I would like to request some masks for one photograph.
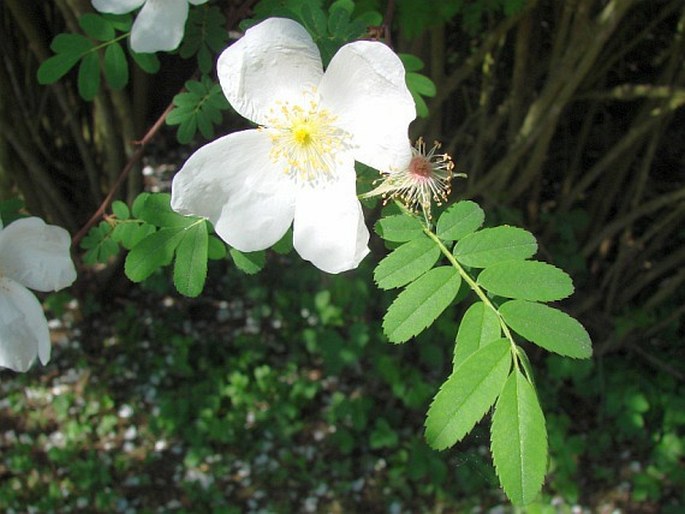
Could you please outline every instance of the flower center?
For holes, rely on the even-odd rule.
[[[284,165],[284,172],[300,183],[314,184],[335,179],[337,166],[341,162],[339,155],[349,149],[351,137],[347,132],[335,126],[336,117],[327,110],[319,107],[317,100],[310,100],[306,106],[291,104],[287,102],[280,103],[267,120],[267,125],[262,129],[267,130],[272,142],[270,156],[273,161]]]
[[[408,172],[418,178],[429,178],[433,171],[431,164],[425,156],[421,155],[416,155],[412,157],[412,158],[408,167]]]
[[[382,195],[386,201],[391,198],[399,200],[409,209],[415,213],[420,208],[428,225],[431,219],[431,203],[434,202],[439,205],[446,201],[451,189],[454,165],[449,154],[437,154],[440,144],[436,142],[431,150],[427,151],[424,139],[419,138],[412,150],[412,156],[405,168],[384,171],[379,186],[361,197],[367,197]],[[466,177],[461,172],[455,176]]]

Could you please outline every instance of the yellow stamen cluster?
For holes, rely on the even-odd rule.
[[[291,104],[287,102],[279,103],[277,108],[273,110],[263,130],[267,130],[272,142],[270,157],[275,163],[284,163],[284,171],[300,183],[316,184],[334,178],[337,165],[336,154],[349,148],[350,134],[335,126],[336,117],[327,110],[320,108],[316,100],[311,100],[304,106]]]

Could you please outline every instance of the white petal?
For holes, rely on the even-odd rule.
[[[205,3],[209,0],[188,0],[191,4],[196,5],[200,5]]]
[[[350,173],[343,173],[343,178],[323,189],[303,188],[298,195],[294,223],[294,246],[301,257],[312,262],[318,268],[329,273],[338,273],[356,268],[364,257],[369,253],[368,246],[369,234],[364,222],[361,206],[355,194],[354,169],[349,162]]]
[[[282,238],[292,222],[294,214],[295,185],[270,158],[271,139],[264,131],[248,130],[230,134],[202,147],[191,156],[174,178],[172,184],[172,208],[180,213],[206,217],[212,222],[218,235],[230,245],[241,251],[253,251],[266,249]]]
[[[32,289],[45,292],[59,290],[72,284],[76,278],[76,272],[69,252],[71,240],[68,232],[60,227],[46,224],[41,218],[31,217],[17,220],[0,231],[0,273]]]
[[[406,86],[404,68],[398,57],[385,45],[379,42],[359,41],[343,46],[332,59],[319,88],[323,105],[336,114],[339,119],[338,125],[353,135],[357,149],[355,153],[356,160],[380,170],[395,169],[408,161],[411,155],[408,140],[408,125],[416,117],[415,104]]]
[[[27,371],[38,354],[43,364],[48,363],[50,356],[50,346],[49,331],[46,319],[40,304],[34,295],[24,287],[10,279],[0,276],[0,366],[6,367],[16,371]]]
[[[323,73],[319,51],[309,35],[301,25],[289,19],[270,18],[247,30],[246,34],[222,53],[217,62],[217,73],[225,95],[235,110],[244,117],[262,125],[268,125],[269,110],[274,108],[277,101],[299,101],[302,97],[303,92],[318,85]]]
[[[178,47],[183,37],[186,19],[188,14],[188,0],[147,0],[133,24],[131,35],[131,47],[135,52],[144,53],[152,53],[158,51],[171,51]]]
[[[145,3],[145,0],[92,0],[92,5],[97,11],[105,13],[120,14],[124,14],[137,9]]]

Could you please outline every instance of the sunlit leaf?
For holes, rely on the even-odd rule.
[[[516,260],[502,262],[489,267],[480,273],[477,280],[480,285],[491,293],[502,297],[546,302],[563,299],[572,294],[574,289],[571,278],[563,271],[549,264],[540,261]]]
[[[125,260],[124,270],[127,277],[134,282],[140,282],[144,280],[161,267],[170,264],[173,258],[174,252],[177,246],[183,237],[184,228],[163,228],[144,239],[131,249]]]
[[[491,427],[491,448],[493,459],[502,487],[513,504],[520,506],[529,504],[535,500],[540,493],[546,472],[548,456],[547,435],[544,416],[533,388],[520,371],[515,370],[508,379],[496,404]]]
[[[484,346],[500,338],[501,336],[501,328],[499,319],[496,312],[490,307],[479,301],[470,306],[463,316],[458,329],[453,359],[453,364],[455,367],[459,365],[470,355]]]
[[[439,218],[436,225],[436,233],[441,240],[458,240],[475,231],[480,228],[483,223],[485,217],[485,213],[475,202],[469,201],[460,201],[450,206]]]
[[[384,318],[383,325],[384,332],[390,341],[394,343],[402,343],[421,332],[433,322],[454,300],[459,290],[461,279],[457,271],[452,266],[443,266],[432,269],[408,286],[405,290],[401,292],[389,308]]]
[[[424,233],[422,224],[416,217],[403,214],[388,216],[380,219],[374,227],[377,234],[387,241],[396,242],[406,242],[421,236]]]
[[[380,289],[389,289],[403,286],[416,279],[433,267],[440,255],[440,250],[434,241],[424,235],[400,246],[380,261],[374,272],[374,278]]]
[[[499,311],[504,320],[517,334],[549,351],[573,358],[589,358],[592,354],[591,340],[587,332],[579,322],[567,314],[557,309],[538,303],[522,300],[512,300],[500,305]]]
[[[472,267],[481,268],[487,267],[499,262],[517,259],[524,260],[534,255],[537,250],[537,243],[535,237],[530,233],[518,227],[506,226],[500,226],[492,228],[486,228],[466,236],[457,243],[454,249],[454,255],[461,264]]]
[[[510,345],[506,339],[498,339],[475,352],[456,368],[437,393],[428,411],[425,426],[425,437],[430,446],[438,450],[446,449],[461,440],[486,413],[491,407],[502,390],[511,366],[511,356]]]

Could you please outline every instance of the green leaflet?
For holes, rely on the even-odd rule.
[[[572,294],[574,289],[571,278],[562,270],[551,265],[540,261],[507,261],[492,265],[481,272],[477,280],[478,284],[490,292],[501,297],[547,302],[562,299]]]
[[[260,251],[245,253],[239,251],[234,248],[230,248],[229,253],[236,267],[248,275],[256,274],[265,266],[265,251]]]
[[[95,98],[99,89],[100,83],[100,74],[98,53],[94,52],[86,54],[83,58],[79,67],[77,83],[79,94],[83,99],[89,101]]]
[[[458,240],[475,231],[480,228],[483,223],[485,217],[485,213],[475,202],[469,201],[460,201],[447,209],[439,218],[436,227],[436,235],[443,240]]]
[[[441,266],[430,270],[401,292],[390,307],[384,317],[383,326],[384,331],[389,340],[394,343],[401,343],[405,342],[425,329],[450,305],[456,296],[460,286],[461,278],[455,269],[450,266]]]
[[[113,90],[119,90],[127,85],[129,78],[129,72],[127,59],[123,49],[118,43],[113,43],[106,47],[104,58],[104,72],[106,81]]]
[[[466,236],[457,243],[454,249],[454,255],[461,264],[472,267],[483,268],[505,261],[517,259],[524,260],[534,255],[537,250],[537,242],[532,234],[520,228],[505,225],[492,228],[486,228]]]
[[[491,308],[479,301],[471,305],[466,312],[461,320],[456,338],[456,343],[454,351],[453,362],[454,367],[460,365],[470,355],[486,345],[500,338],[501,334],[500,322],[496,312]]]
[[[211,234],[208,238],[208,259],[215,260],[220,260],[226,257],[227,253],[227,248],[223,241]]]
[[[507,325],[524,338],[550,351],[566,356],[576,358],[589,358],[592,354],[591,340],[587,332],[579,322],[567,314],[557,309],[541,304],[524,300],[511,300],[500,306],[499,311]]]
[[[440,257],[440,250],[434,241],[424,235],[400,246],[380,261],[374,272],[374,278],[381,289],[390,289],[403,286],[416,279],[433,267]]]
[[[89,37],[102,42],[109,41],[115,38],[115,30],[111,23],[105,18],[94,13],[85,13],[79,19],[79,24],[84,31]]]
[[[375,224],[375,230],[377,234],[387,241],[396,242],[406,242],[415,239],[423,234],[423,227],[420,221],[416,217],[405,215],[393,215],[382,218]]]
[[[540,493],[547,467],[548,451],[547,436],[544,416],[533,388],[520,371],[516,370],[508,378],[496,405],[491,426],[491,450],[495,466],[502,486],[512,503],[521,506],[531,503]]]
[[[197,297],[203,290],[207,274],[208,246],[208,237],[207,226],[205,222],[199,222],[183,230],[183,236],[176,249],[176,258],[174,264],[173,278],[174,284],[179,293],[189,297]]]
[[[173,258],[174,251],[183,237],[183,228],[163,228],[144,239],[134,247],[132,249],[126,257],[124,269],[127,277],[134,282],[140,282],[148,277],[159,268],[169,264]]]
[[[155,232],[155,227],[147,223],[139,223],[135,221],[119,223],[114,227],[111,235],[112,239],[128,250],[132,249],[136,245],[145,238]]]
[[[194,223],[198,218],[184,216],[173,211],[170,206],[170,195],[167,193],[157,193],[153,194],[147,193],[142,193],[135,200],[132,207],[133,215],[157,227],[178,228],[187,227]]]
[[[475,352],[454,370],[452,374],[441,387],[429,408],[425,424],[425,437],[430,446],[438,450],[446,449],[461,440],[486,413],[502,390],[511,366],[511,358],[510,343],[505,339],[498,339]]]

